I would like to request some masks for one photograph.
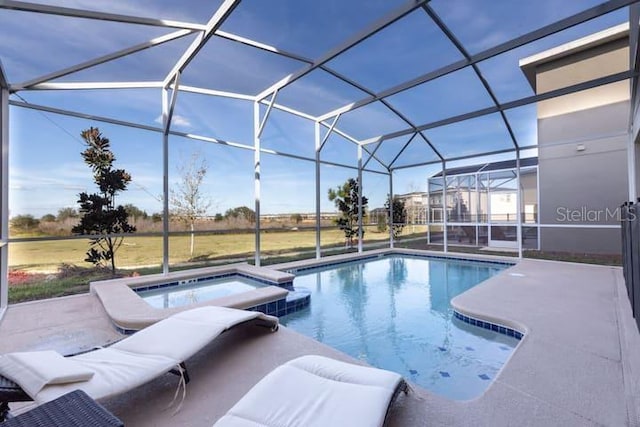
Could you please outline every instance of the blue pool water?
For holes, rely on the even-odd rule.
[[[518,343],[517,339],[465,323],[455,318],[449,302],[452,298],[504,269],[506,265],[462,261],[411,257],[387,256],[381,258],[298,272],[294,281],[295,288],[307,288],[312,292],[310,306],[302,311],[282,317],[281,323],[295,330],[375,366],[397,372],[415,383],[443,396],[458,400],[466,400],[479,396],[491,383]]]

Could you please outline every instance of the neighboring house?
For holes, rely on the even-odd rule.
[[[427,209],[428,201],[427,203],[428,193],[426,192],[412,192],[405,194],[399,194],[394,196],[403,201],[406,212],[406,223],[412,225],[423,224],[427,224]]]
[[[430,243],[438,243],[443,241],[444,212],[446,212],[448,236],[448,241],[457,244],[477,245],[517,249],[517,202],[518,198],[516,160],[509,160],[447,169],[429,178],[428,209],[430,222],[438,227],[433,227],[429,237]],[[520,183],[523,247],[529,249],[538,249],[538,207],[537,176],[537,158],[528,158],[520,160]],[[447,183],[446,200],[443,194],[443,182],[445,174]]]
[[[375,208],[370,211],[368,216],[369,218],[369,224],[386,224],[387,220],[388,212],[386,208]]]

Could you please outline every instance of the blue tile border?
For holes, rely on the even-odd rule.
[[[502,325],[496,324],[478,319],[468,316],[462,314],[454,310],[453,312],[455,318],[471,325],[483,328],[489,330],[521,340],[525,334],[521,332],[511,328]]]
[[[247,308],[245,310],[254,311],[259,311],[271,316],[281,317],[304,309],[308,307],[310,303],[311,295],[311,291],[302,290],[298,289],[289,293],[288,297],[274,301]]]

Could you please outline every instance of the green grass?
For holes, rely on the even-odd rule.
[[[194,262],[204,263],[228,258],[252,258],[255,252],[255,237],[253,231],[222,234],[206,234],[196,235],[194,255],[190,254],[190,235],[171,236],[169,240],[169,261],[171,265],[179,265]],[[62,264],[89,265],[84,260],[88,245],[87,240],[81,239],[61,240],[11,243],[9,253],[9,267],[26,271],[52,273]],[[116,264],[118,268],[129,269],[162,265],[162,237],[132,237],[125,238],[123,246],[116,252]],[[269,255],[315,250],[315,230],[283,231],[279,229],[261,231],[261,253]],[[336,228],[321,230],[321,247],[344,247],[344,234]],[[368,227],[365,234],[365,243],[388,240],[388,234],[376,232],[374,227]]]
[[[15,269],[23,269],[34,272],[55,272],[61,263],[83,265],[88,245],[87,240],[56,240],[52,241],[26,242],[12,243],[10,247],[9,260],[9,267]],[[196,235],[193,258],[190,253],[190,236],[171,236],[169,242],[171,264],[180,264],[192,261],[204,261],[224,258],[253,256],[255,245],[254,233]],[[133,268],[160,265],[162,261],[162,237],[126,237],[123,246],[116,252],[116,263],[119,268]],[[261,249],[266,253],[315,247],[315,231],[291,231],[287,232],[261,232]],[[339,230],[328,230],[322,232],[322,245],[342,244],[343,238]]]

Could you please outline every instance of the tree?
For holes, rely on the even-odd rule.
[[[45,214],[40,218],[40,222],[55,222],[56,220],[56,216],[52,214]]]
[[[335,220],[339,228],[344,232],[346,241],[349,247],[353,247],[353,238],[360,235],[360,230],[358,224],[359,207],[358,200],[359,184],[355,179],[349,178],[343,185],[333,189],[329,189],[328,194],[329,200],[334,202],[335,206],[340,212],[340,217]],[[363,210],[362,214],[365,215],[368,199],[362,195],[362,206]],[[362,230],[362,236],[364,236],[364,230]]]
[[[170,199],[170,203],[172,207],[172,215],[184,221],[189,225],[191,233],[190,246],[190,254],[193,258],[195,236],[194,232],[196,220],[206,213],[211,204],[211,200],[203,194],[201,187],[208,170],[208,166],[205,160],[199,152],[193,152],[189,161],[177,167],[180,177],[180,182],[171,190]]]
[[[112,237],[113,234],[133,233],[137,229],[128,223],[128,214],[124,207],[116,204],[116,195],[125,190],[131,179],[131,175],[122,169],[114,169],[113,164],[116,159],[114,154],[111,150],[109,139],[102,136],[98,128],[91,127],[81,132],[81,136],[87,148],[81,154],[86,164],[92,169],[93,179],[99,190],[97,193],[89,194],[85,192],[80,193],[78,202],[80,206],[79,211],[81,215],[80,222],[71,229],[73,233],[81,235],[90,235],[97,236],[90,239],[90,246],[85,260],[99,266],[109,262],[113,275],[116,271],[115,260],[115,254],[122,244],[124,237]]]
[[[387,219],[384,217],[377,219],[376,228],[378,232],[382,233],[386,231],[387,229]]]
[[[299,213],[295,213],[297,214],[293,214],[290,216],[290,220],[296,222],[294,223],[299,224],[303,219],[301,214]]]
[[[396,238],[401,234],[407,219],[407,213],[405,205],[405,201],[401,199],[396,196],[393,197],[392,206],[390,202],[390,197],[391,196],[387,195],[387,199],[385,203],[385,208],[388,214],[387,216],[391,217],[390,207],[393,206],[393,217],[391,222],[392,226],[393,233],[393,237]]]
[[[134,222],[137,219],[147,219],[149,215],[148,215],[146,211],[142,210],[134,205],[132,204],[127,204],[123,206],[129,217],[133,218]]]
[[[65,207],[58,210],[57,216],[57,220],[58,222],[62,222],[69,218],[78,218],[78,212],[73,208],[69,207]]]
[[[256,215],[255,211],[245,206],[228,209],[225,213],[225,218],[228,219],[234,218],[235,219],[240,218],[245,220],[251,223],[255,223],[256,219]]]
[[[28,232],[38,227],[40,221],[33,216],[29,214],[24,215],[18,215],[14,217],[10,220],[10,225],[15,231]]]

